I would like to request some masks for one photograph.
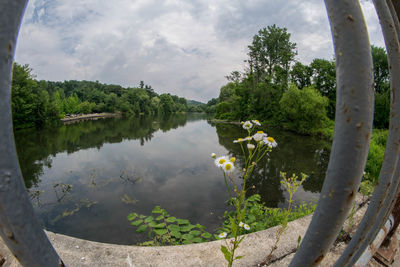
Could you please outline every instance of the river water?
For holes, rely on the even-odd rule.
[[[132,211],[143,214],[149,215],[154,206],[159,205],[175,217],[188,219],[193,223],[204,224],[210,233],[221,225],[223,214],[227,207],[225,203],[228,196],[221,171],[216,168],[209,154],[213,152],[219,155],[227,154],[237,157],[239,166],[243,159],[239,145],[231,142],[239,137],[246,137],[246,132],[238,125],[211,122],[203,115],[187,114],[179,114],[167,117],[151,117],[111,118],[77,123],[41,129],[31,129],[16,131],[15,138],[22,172],[38,218],[45,229],[72,236],[95,241],[120,244],[134,244],[146,240],[146,234],[137,234],[134,227],[129,224],[126,217]],[[279,130],[263,127],[264,131],[277,140],[278,146],[266,159],[259,164],[248,184],[248,194],[259,193],[268,207],[285,207],[287,195],[280,183],[280,171],[299,174],[306,173],[309,177],[295,195],[296,203],[316,201],[321,189],[329,157],[330,143],[317,138],[301,136]]]

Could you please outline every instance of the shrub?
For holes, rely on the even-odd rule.
[[[321,96],[319,92],[312,87],[306,87],[300,90],[292,83],[288,90],[283,95],[280,101],[280,106],[285,120],[284,127],[290,130],[294,130],[303,134],[313,134],[320,133],[324,126],[329,120],[327,117],[327,113],[326,109],[328,105],[328,98]]]

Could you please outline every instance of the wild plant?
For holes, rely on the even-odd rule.
[[[264,261],[261,265],[264,266],[268,262],[269,262],[273,255],[273,252],[278,248],[278,244],[280,241],[281,237],[287,229],[288,222],[290,217],[292,213],[293,199],[294,194],[306,179],[307,175],[301,172],[301,178],[302,179],[298,180],[298,176],[294,174],[288,177],[286,172],[280,172],[281,178],[282,176],[281,184],[286,190],[289,194],[288,205],[287,209],[284,212],[284,216],[280,226],[277,231],[275,237],[275,242],[272,247],[270,252]],[[301,236],[299,236],[298,241],[298,247],[301,241]]]
[[[237,171],[235,166],[236,158],[227,156],[228,155],[217,157],[215,153],[210,154],[215,160],[215,165],[223,171],[224,180],[231,202],[235,209],[233,213],[228,213],[225,225],[226,231],[222,231],[218,236],[220,240],[228,237],[233,239],[225,242],[225,245],[221,245],[221,251],[224,255],[229,267],[233,264],[234,261],[242,258],[244,256],[236,256],[235,252],[244,238],[243,234],[251,230],[250,221],[250,215],[246,216],[248,209],[248,205],[253,202],[246,198],[246,183],[251,176],[255,168],[261,159],[267,155],[277,144],[274,138],[269,136],[261,130],[253,134],[255,127],[262,125],[257,119],[250,121],[242,122],[242,126],[247,132],[247,137],[232,141],[240,145],[244,159],[244,168]],[[240,188],[235,180],[234,174],[237,174],[243,178]],[[233,189],[229,188],[228,181],[232,184]]]

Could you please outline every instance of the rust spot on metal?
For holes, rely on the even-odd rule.
[[[351,117],[348,117],[346,120],[347,123],[350,123],[351,119]]]
[[[11,232],[6,232],[6,235],[9,240],[16,244],[20,243],[15,239],[15,238],[14,234]]]
[[[363,126],[363,122],[360,122],[356,124],[356,127],[358,131],[361,130],[362,126]]]
[[[352,190],[348,197],[348,201],[352,200],[352,199],[354,195],[354,190]]]
[[[354,22],[354,18],[349,14],[348,16],[347,14],[347,20],[352,21],[350,22]]]
[[[347,106],[344,110],[344,114],[346,114],[349,110],[349,108]]]
[[[368,133],[365,135],[365,139],[368,140],[370,135],[370,133]]]
[[[321,262],[324,257],[324,255],[322,254],[313,262],[317,264]]]

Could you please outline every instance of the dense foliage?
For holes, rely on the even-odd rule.
[[[336,98],[336,68],[335,61],[315,58],[308,66],[294,60],[297,52],[295,43],[290,42],[290,35],[285,28],[280,28],[275,25],[262,29],[254,36],[249,48],[247,64],[244,72],[234,71],[226,77],[229,82],[221,87],[215,114],[216,119],[237,120],[242,120],[246,118],[256,118],[267,121],[269,125],[278,125],[302,134],[326,134],[328,128],[332,127],[335,116]],[[374,83],[376,92],[375,105],[375,113],[374,128],[387,128],[389,122],[390,100],[388,62],[386,53],[383,48],[371,46],[374,68]]]
[[[120,112],[130,114],[148,114],[155,115],[168,114],[182,112],[212,112],[215,108],[215,101],[211,100],[207,105],[196,101],[189,101],[182,97],[169,94],[157,94],[151,86],[145,85],[142,80],[138,87],[131,88],[127,88],[117,85],[88,81],[77,81],[73,80],[64,82],[40,81],[35,80],[28,65],[20,65],[15,62],[13,67],[12,90],[12,105],[14,128],[25,128],[35,126],[40,126],[47,122],[56,121],[68,114],[83,114],[103,112]]]

